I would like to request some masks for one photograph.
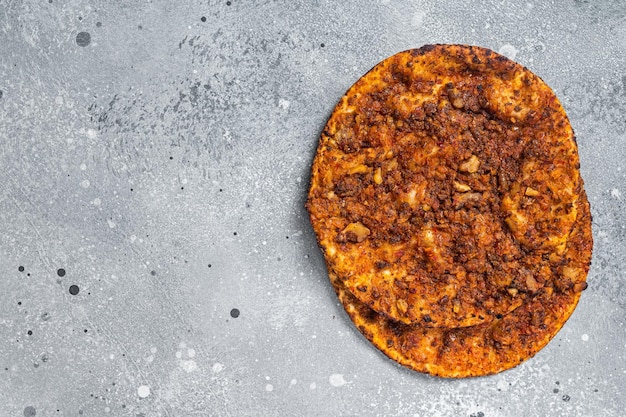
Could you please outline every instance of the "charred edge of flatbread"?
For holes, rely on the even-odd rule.
[[[578,201],[579,210],[575,227],[571,234],[566,253],[567,267],[578,270],[578,277],[562,290],[543,291],[511,313],[493,322],[464,328],[452,329],[427,328],[395,322],[386,318],[372,310],[347,291],[338,277],[329,269],[330,280],[347,313],[359,331],[389,358],[410,369],[440,377],[453,378],[474,377],[498,373],[516,366],[535,355],[557,334],[575,309],[582,291],[586,288],[586,277],[590,267],[592,250],[591,217],[588,200],[583,190]]]
[[[548,88],[538,77],[519,64],[509,60],[502,56],[482,48],[457,45],[428,45],[416,50],[404,51],[414,56],[427,53],[435,49],[441,49],[442,53],[453,59],[475,68],[486,67],[492,72],[498,73],[505,77],[511,73],[522,70],[531,80],[539,80],[544,88]],[[322,242],[319,227],[328,227],[328,222],[323,222],[318,219],[314,218],[311,208],[311,198],[317,185],[314,179],[322,177],[325,168],[321,162],[326,151],[325,147],[328,137],[325,129],[320,138],[318,149],[313,165],[313,172],[307,204],[307,208],[310,214],[318,242],[328,260],[328,253]],[[386,311],[379,306],[375,300],[369,299],[352,285],[348,290],[377,311],[408,324],[419,321],[425,326],[432,326],[451,327],[459,323],[434,321],[429,324],[425,319],[431,319],[426,316],[414,320],[400,315],[395,311],[395,303],[391,302],[391,310]],[[336,111],[342,104],[341,100],[328,122],[327,127],[337,122],[334,117]],[[364,82],[360,80],[367,78],[367,74],[350,88],[344,97]],[[368,74],[382,68],[386,65],[383,61],[373,68]],[[551,96],[555,102],[556,109],[562,107],[550,89]],[[469,321],[463,325],[475,324],[479,319]],[[485,314],[485,322],[490,321],[493,317]],[[575,144],[572,136],[574,155],[577,159]],[[563,110],[563,117],[566,123],[567,118]],[[346,275],[340,277],[345,280]],[[476,317],[483,317],[476,313]],[[580,178],[576,175],[575,181]],[[522,294],[517,297],[521,298]]]

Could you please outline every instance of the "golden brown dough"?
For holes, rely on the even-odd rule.
[[[488,49],[461,45],[429,45],[388,57],[357,81],[340,100],[323,130],[313,164],[310,188],[306,205],[333,284],[350,317],[364,335],[391,358],[418,371],[444,376],[457,377],[491,374],[509,368],[534,355],[554,336],[571,314],[585,285],[592,251],[591,219],[580,173],[577,146],[566,113],[551,89],[528,69]]]
[[[488,322],[520,305],[531,295],[560,279],[556,272],[576,215],[576,203],[581,187],[577,150],[573,133],[563,108],[549,87],[529,70],[487,49],[456,45],[436,45],[399,53],[381,62],[354,84],[336,106],[321,136],[313,167],[307,206],[315,231],[328,263],[355,298],[394,320],[434,327],[462,327]]]

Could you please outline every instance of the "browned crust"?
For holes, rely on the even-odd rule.
[[[454,328],[488,323],[535,299],[544,288],[560,289],[571,284],[580,272],[563,273],[563,253],[576,216],[576,201],[582,189],[578,168],[578,156],[572,130],[560,102],[546,84],[524,67],[487,49],[458,45],[430,45],[419,49],[402,52],[382,61],[350,88],[333,112],[321,136],[313,168],[307,205],[313,226],[330,268],[354,297],[377,312],[404,323],[431,327]]]
[[[592,249],[591,218],[587,199],[583,191],[578,201],[579,211],[564,257],[566,266],[584,271],[583,276],[570,287],[559,291],[542,290],[513,312],[492,322],[470,327],[453,329],[427,328],[414,325],[407,325],[390,320],[377,313],[355,298],[344,286],[342,281],[329,269],[330,279],[342,304],[360,332],[388,357],[401,364],[417,371],[443,377],[459,378],[494,374],[511,368],[532,357],[552,339],[574,311],[582,290],[587,286],[584,279],[589,269]]]
[[[360,332],[389,357],[414,370],[444,377],[463,377],[493,374],[512,367],[533,356],[553,338],[573,312],[586,283],[592,252],[591,215],[580,175],[576,141],[564,110],[551,89],[529,70],[487,49],[460,45],[428,45],[419,49],[401,52],[379,63],[348,90],[333,112],[321,136],[313,167],[307,207],[337,295]]]

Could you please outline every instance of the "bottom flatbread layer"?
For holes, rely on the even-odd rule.
[[[357,299],[345,288],[337,275],[329,267],[329,277],[342,304],[359,331],[382,352],[395,361],[414,370],[442,377],[458,378],[494,374],[511,368],[532,357],[548,343],[562,327],[574,310],[580,297],[580,292],[586,288],[586,278],[591,260],[592,239],[590,207],[583,191],[578,202],[578,215],[569,239],[563,269],[572,278],[567,285],[560,288],[543,288],[517,309],[489,323],[463,328],[427,328],[395,322],[379,314]]]

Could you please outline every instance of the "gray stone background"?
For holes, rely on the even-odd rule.
[[[334,2],[330,1],[0,0],[0,416],[353,416],[624,416],[626,383],[626,3],[622,1],[408,1]],[[578,138],[582,170],[593,211],[595,248],[588,289],[568,324],[544,350],[517,368],[495,376],[462,380],[441,380],[409,371],[390,361],[361,337],[336,301],[304,209],[310,166],[319,134],[336,101],[354,81],[384,57],[428,43],[468,43],[496,49],[528,67],[552,86],[567,110]]]

